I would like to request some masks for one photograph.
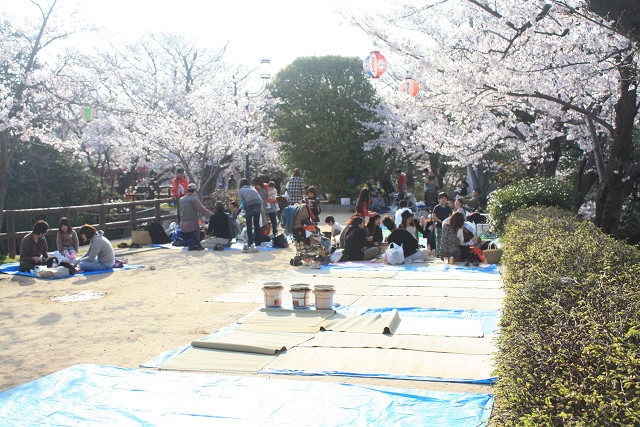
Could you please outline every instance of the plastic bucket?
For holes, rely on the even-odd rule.
[[[315,308],[318,310],[328,310],[333,309],[333,297],[335,293],[333,286],[329,285],[316,285],[313,290],[315,297]]]
[[[281,282],[268,282],[263,284],[262,290],[263,290],[265,298],[265,307],[273,308],[282,306],[282,292],[284,288]]]
[[[292,304],[294,309],[299,309],[308,308],[310,305],[310,301],[311,289],[308,284],[295,284],[291,286],[290,291],[292,298]]]

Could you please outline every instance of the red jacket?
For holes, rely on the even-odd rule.
[[[173,183],[172,190],[171,192],[173,197],[178,198],[179,198],[187,194],[187,188],[189,184],[188,178],[187,180],[185,176],[185,178],[180,180],[177,177],[173,179]]]

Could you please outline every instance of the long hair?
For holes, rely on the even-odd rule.
[[[350,227],[346,235],[347,236],[353,232],[356,228],[360,228],[358,226],[364,222],[363,217],[357,214],[356,214],[350,218],[350,224],[349,222]]]
[[[366,227],[369,231],[370,234],[373,234],[376,230],[377,228],[381,228],[380,225],[376,225],[375,221],[381,218],[381,214],[375,214],[374,216],[370,217],[366,225]]]
[[[363,212],[365,207],[369,205],[368,204],[370,199],[370,192],[367,187],[364,187],[361,191],[358,198],[356,202],[356,207],[355,211],[358,213]]]
[[[461,212],[455,212],[451,217],[449,221],[450,226],[455,230],[462,228],[464,225],[464,217]]]
[[[58,234],[61,234],[62,232],[62,228],[63,226],[67,226],[68,230],[67,231],[69,234],[73,229],[68,218],[67,217],[63,217],[59,220],[58,229]]]

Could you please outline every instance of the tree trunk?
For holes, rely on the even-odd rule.
[[[609,162],[607,166],[604,179],[598,191],[596,202],[596,224],[605,232],[617,237],[618,224],[620,219],[623,202],[632,190],[633,181],[624,175],[633,158],[634,143],[633,138],[633,131],[635,119],[638,113],[636,82],[638,75],[632,56],[626,56],[617,67],[621,77],[620,86],[620,97],[615,105],[615,124],[609,152]]]
[[[584,202],[586,196],[595,182],[596,182],[599,175],[592,170],[595,164],[593,152],[588,155],[584,157],[580,164],[578,171],[578,175],[575,184],[573,193],[574,205],[573,209],[576,213]]]

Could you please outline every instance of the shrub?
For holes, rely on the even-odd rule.
[[[509,215],[516,210],[536,205],[547,206],[554,206],[566,209],[571,209],[573,204],[571,188],[566,184],[551,178],[545,178],[539,177],[519,181],[492,192],[489,196],[487,210],[491,216],[491,221],[494,228],[498,233],[503,233],[505,225]]]
[[[579,220],[569,212],[553,208],[536,207],[518,211],[511,215],[507,224],[506,243],[503,262],[507,269],[505,280],[506,295],[498,345],[496,395],[496,422],[507,425],[636,425],[640,423],[640,297],[638,281],[640,274],[640,250],[602,234],[593,224]]]

